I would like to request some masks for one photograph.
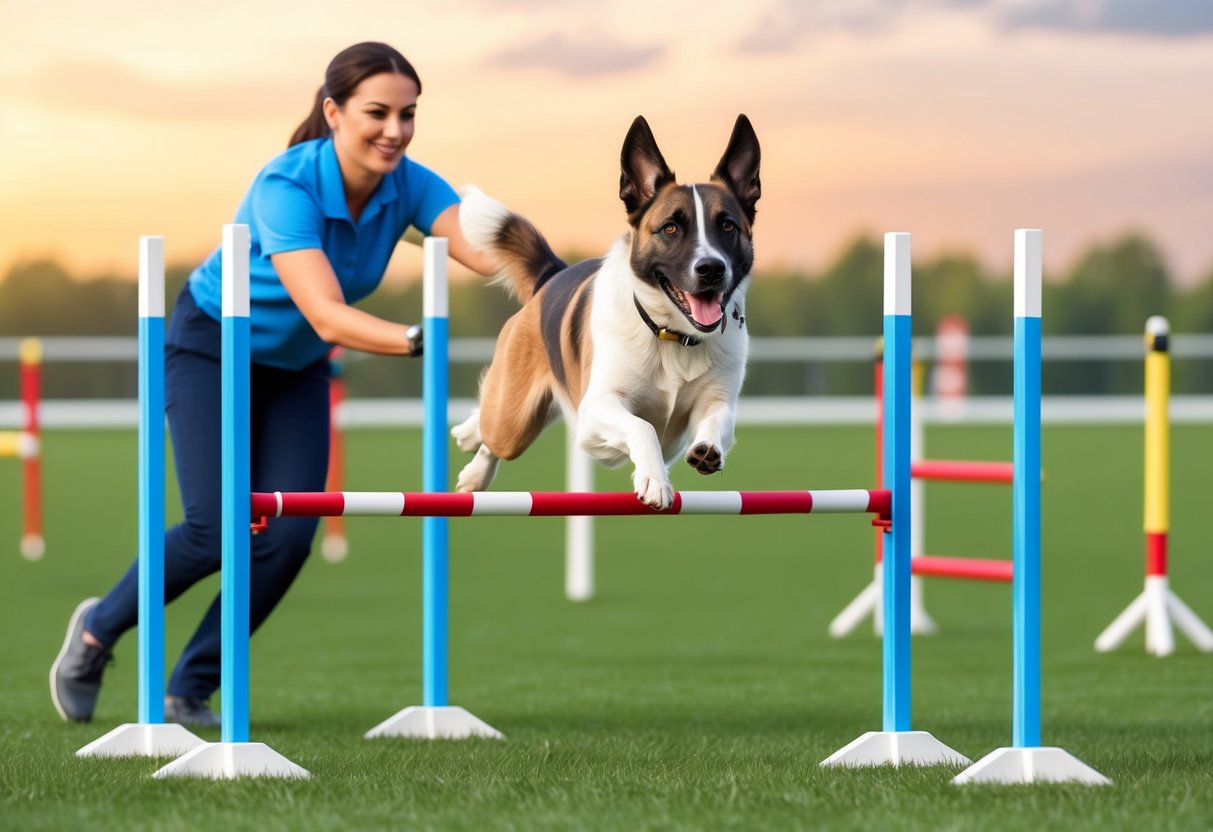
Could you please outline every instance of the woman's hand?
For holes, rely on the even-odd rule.
[[[406,354],[411,357],[421,357],[423,354],[423,328],[419,325],[413,325],[408,327],[406,334],[409,346],[409,352]]]

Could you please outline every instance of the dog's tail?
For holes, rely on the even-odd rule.
[[[545,239],[529,221],[515,213],[474,186],[468,186],[463,189],[460,210],[460,225],[465,238],[475,248],[488,251],[494,255],[502,267],[494,282],[501,283],[522,302],[526,302],[534,293],[536,288],[557,272],[563,270],[567,264],[555,255]]]

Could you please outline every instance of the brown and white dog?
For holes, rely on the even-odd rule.
[[[524,305],[502,328],[491,364],[482,378],[478,410],[451,432],[462,449],[476,454],[457,479],[459,491],[480,491],[490,485],[500,460],[517,458],[561,411],[575,430],[578,444],[599,461],[614,466],[630,458],[634,465],[633,485],[638,498],[655,509],[669,508],[674,498],[667,465],[680,455],[702,475],[720,471],[734,440],[735,407],[745,373],[748,344],[744,315],[746,283],[753,261],[752,226],[760,193],[758,140],[747,117],[739,115],[725,152],[707,184],[678,185],[643,117],[636,118],[622,146],[620,196],[626,207],[630,228],[604,256],[566,267],[529,222],[475,189],[468,189],[461,208],[461,229],[473,246],[492,251],[503,265],[503,276]]]

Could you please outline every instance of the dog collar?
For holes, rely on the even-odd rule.
[[[679,333],[664,327],[658,327],[643,307],[638,298],[634,295],[634,303],[641,318],[659,340],[676,342],[683,346],[695,346],[701,343],[702,339],[691,335]]]

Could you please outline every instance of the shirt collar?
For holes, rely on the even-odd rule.
[[[332,137],[325,139],[320,151],[320,188],[322,200],[322,210],[327,218],[351,220],[346,202],[344,185]],[[384,176],[363,210],[360,221],[364,221],[379,213],[383,206],[397,200],[398,192],[394,175],[389,174]],[[402,158],[399,164],[406,165],[406,159]]]

